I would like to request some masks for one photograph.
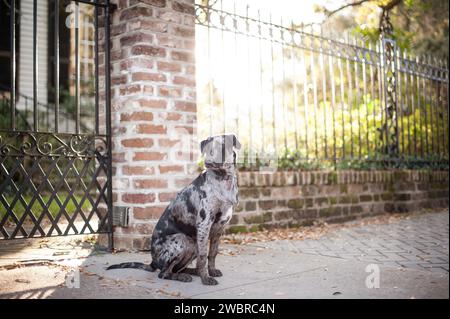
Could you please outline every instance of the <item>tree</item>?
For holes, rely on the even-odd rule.
[[[342,5],[337,8],[330,9],[325,6],[317,6],[316,10],[323,13],[325,18],[323,22],[327,25],[338,26],[342,31],[346,30],[350,31],[354,34],[362,36],[365,40],[375,41],[379,39],[382,23],[382,19],[383,15],[389,15],[393,28],[393,36],[401,49],[410,51],[417,55],[432,54],[437,57],[446,58],[448,55],[448,50],[449,40],[448,36],[449,18],[448,14],[449,10],[448,0],[353,0]]]

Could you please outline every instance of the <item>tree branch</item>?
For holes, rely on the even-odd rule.
[[[373,0],[358,0],[360,1],[351,2],[353,3],[348,3],[332,11],[329,11],[327,14],[327,18],[328,18],[337,13],[341,11],[346,8],[356,6],[358,6],[364,3]]]
[[[372,1],[374,0],[359,0],[354,2],[348,3],[334,10],[328,12],[327,14],[327,18],[328,18],[346,8],[351,7],[362,5],[363,3]],[[395,6],[399,5],[403,0],[393,0],[387,4],[383,6],[379,6],[382,10],[383,11],[388,11],[392,10]]]

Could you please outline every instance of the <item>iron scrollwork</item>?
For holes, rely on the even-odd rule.
[[[38,156],[57,157],[61,156],[70,157],[93,157],[97,155],[105,156],[107,148],[106,138],[102,136],[98,136],[90,134],[67,134],[43,133],[19,131],[11,131],[7,132],[0,132],[0,156]]]

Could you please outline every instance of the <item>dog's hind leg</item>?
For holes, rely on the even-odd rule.
[[[160,256],[160,260],[164,258],[164,262],[158,277],[162,279],[179,280],[177,281],[188,282],[192,281],[192,277],[188,274],[181,271],[195,258],[195,248],[193,240],[183,234],[175,234],[168,237],[165,242],[164,252]]]

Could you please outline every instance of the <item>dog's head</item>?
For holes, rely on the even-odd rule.
[[[205,157],[205,165],[207,168],[220,169],[229,169],[235,166],[236,162],[236,154],[234,149],[240,149],[241,145],[237,138],[234,134],[228,134],[224,135],[220,135],[214,136],[209,137],[201,142],[200,146],[201,152]]]

